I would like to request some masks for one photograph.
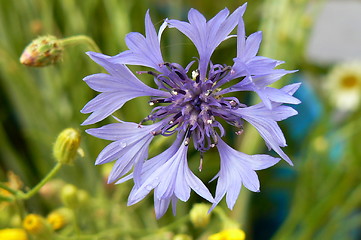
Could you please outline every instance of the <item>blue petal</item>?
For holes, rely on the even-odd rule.
[[[145,38],[142,34],[133,32],[128,34],[126,37],[126,43],[129,49],[129,50],[112,57],[111,61],[117,63],[126,64],[147,66],[155,69],[162,72],[161,66],[164,62],[160,49],[160,45],[159,38],[156,32],[153,24],[150,17],[148,9],[146,14],[145,21],[145,28],[146,34]]]
[[[196,10],[195,9],[191,9],[188,14],[189,23],[184,22],[176,20],[168,20],[170,27],[175,27],[189,38],[193,42],[196,47],[198,51],[200,60],[199,63],[200,78],[205,79],[208,66],[211,56],[215,49],[218,45],[229,37],[230,32],[234,29],[237,24],[238,19],[242,16],[246,8],[246,4],[235,10],[227,19],[229,12],[227,8],[219,12],[217,15],[207,22],[203,15]]]
[[[269,114],[260,114],[259,109],[252,108],[248,107],[249,108],[241,108],[235,111],[240,116],[254,126],[258,131],[269,147],[270,147],[277,153],[286,161],[291,165],[293,165],[292,161],[289,158],[281,149],[280,146],[283,147],[287,146],[286,141],[283,134],[281,130],[274,119],[269,118]],[[270,110],[265,108],[264,107],[264,111],[272,111]]]
[[[277,163],[280,159],[265,155],[248,155],[235,150],[229,146],[222,140],[220,139],[217,146],[221,160],[221,167],[218,176],[216,191],[215,203],[212,206],[211,211],[220,201],[226,195],[227,206],[232,209],[238,197],[242,185],[243,185],[250,190],[255,192],[259,191],[260,184],[255,170],[265,169]]]
[[[115,64],[109,61],[110,57],[98,53],[88,52],[88,55],[95,61],[104,67],[110,74],[96,74],[83,78],[91,88],[102,93],[87,103],[81,111],[83,113],[92,113],[83,123],[82,125],[92,124],[100,121],[107,117],[123,106],[128,101],[137,97],[144,96],[157,96],[170,97],[169,93],[152,88],[146,85],[137,78],[134,75],[126,66],[119,64]]]

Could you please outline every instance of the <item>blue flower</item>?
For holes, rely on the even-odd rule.
[[[111,115],[128,101],[141,96],[150,96],[149,105],[155,106],[151,113],[138,123],[125,122],[121,121],[98,128],[88,129],[87,133],[100,138],[112,141],[98,156],[95,164],[101,164],[116,161],[108,181],[119,183],[133,179],[134,186],[129,196],[128,205],[137,203],[154,190],[155,211],[157,218],[162,217],[172,201],[174,214],[177,200],[185,201],[189,199],[191,190],[212,203],[214,208],[225,195],[229,209],[233,207],[242,185],[252,191],[259,191],[259,181],[255,171],[267,168],[277,163],[281,159],[265,155],[250,155],[234,150],[221,139],[226,134],[221,122],[226,122],[234,127],[237,135],[242,133],[244,122],[248,122],[256,128],[265,141],[266,145],[277,153],[292,166],[291,160],[280,148],[286,146],[286,140],[277,122],[297,114],[296,110],[285,104],[300,104],[299,100],[292,96],[300,84],[293,84],[277,89],[268,86],[285,75],[294,72],[275,68],[283,62],[256,55],[262,39],[261,31],[246,37],[242,18],[246,8],[246,4],[236,9],[231,15],[226,8],[208,21],[196,9],[191,9],[188,14],[188,22],[166,19],[157,33],[152,22],[148,11],[145,17],[145,35],[133,32],[126,35],[126,43],[129,49],[113,57],[93,52],[87,52],[91,58],[106,69],[109,74],[101,73],[84,78],[89,87],[101,93],[82,108],[82,113],[92,113],[82,125],[97,123]],[[193,42],[198,52],[198,65],[194,67],[195,60],[185,67],[179,64],[164,61],[160,48],[161,35],[167,27],[179,30]],[[205,185],[188,167],[187,153],[190,143],[202,154],[210,149],[217,146],[221,161],[219,173],[213,178],[218,181],[214,199]],[[234,54],[234,64],[230,66],[211,63],[211,56],[219,44],[232,37],[237,37],[237,50]],[[148,149],[152,140],[159,135],[168,136],[176,134],[176,140],[167,150],[148,160]],[[254,106],[248,106],[229,94],[240,91],[256,92],[262,101]],[[154,79],[157,89],[149,87],[139,80],[126,65],[135,65],[149,67],[149,71],[140,71],[136,74],[147,74]],[[237,35],[230,35],[237,25]]]

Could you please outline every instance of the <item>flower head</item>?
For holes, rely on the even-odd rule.
[[[5,240],[27,240],[30,238],[28,238],[25,230],[21,228],[7,228],[5,229],[0,229],[0,239]]]
[[[239,229],[227,229],[215,234],[209,236],[208,240],[244,240],[246,237],[246,235],[244,231]]]
[[[192,190],[215,205],[226,195],[228,206],[232,209],[242,184],[253,191],[259,191],[259,183],[255,170],[265,169],[277,163],[280,159],[265,155],[257,155],[251,156],[237,151],[228,146],[221,138],[226,134],[221,122],[225,122],[235,127],[236,134],[242,133],[244,121],[251,123],[260,133],[269,148],[274,150],[291,165],[291,161],[281,148],[286,146],[286,141],[277,122],[298,113],[283,103],[298,104],[299,100],[292,96],[300,84],[289,85],[279,90],[268,86],[293,70],[273,69],[282,62],[264,57],[256,56],[262,37],[260,31],[246,38],[242,16],[246,8],[246,3],[230,14],[227,8],[221,11],[209,21],[197,10],[191,9],[188,14],[188,22],[167,19],[157,33],[147,11],[145,19],[145,35],[138,33],[129,33],[126,37],[126,43],[129,49],[113,57],[93,52],[87,53],[91,58],[107,70],[108,74],[100,73],[89,76],[84,79],[90,87],[101,93],[82,108],[82,113],[92,113],[83,125],[98,122],[111,115],[128,101],[140,96],[150,96],[149,104],[155,108],[139,124],[121,121],[98,128],[86,130],[91,135],[112,141],[99,155],[96,164],[117,161],[109,178],[109,183],[117,180],[117,184],[133,178],[135,184],[129,196],[128,204],[132,205],[143,199],[150,191],[154,190],[155,211],[158,218],[164,214],[171,202],[174,210],[177,200],[187,201]],[[218,182],[215,200],[202,182],[188,167],[187,153],[190,142],[201,154],[216,146],[221,156],[221,169],[217,176]],[[160,49],[161,36],[166,27],[175,28],[188,37],[195,45],[198,52],[198,65],[193,67],[195,60],[185,67],[179,64],[164,61]],[[237,49],[234,53],[234,62],[232,66],[212,63],[210,59],[219,44],[232,37],[231,33],[238,24]],[[148,148],[152,140],[159,135],[168,136],[177,135],[175,142],[165,151],[148,160]],[[262,102],[253,106],[248,106],[229,94],[241,91],[257,92]],[[149,67],[149,71],[138,71],[137,74],[148,74],[154,79],[157,89],[149,87],[142,82],[128,69],[127,65],[137,65]],[[228,87],[232,80],[233,85]]]
[[[336,109],[349,111],[353,111],[359,106],[361,98],[361,61],[353,61],[351,62],[347,62],[340,64],[336,65],[329,73],[327,79],[326,86],[328,94],[331,103]]]

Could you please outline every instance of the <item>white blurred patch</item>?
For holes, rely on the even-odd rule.
[[[351,59],[361,59],[361,1],[349,0],[333,0],[325,3],[319,14],[316,18],[315,26],[313,27],[307,52],[307,54],[310,60],[323,64],[328,64]]]

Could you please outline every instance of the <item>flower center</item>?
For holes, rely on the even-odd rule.
[[[207,79],[200,79],[196,70],[192,74],[192,80],[187,75],[188,69],[183,68],[177,64],[165,63],[164,65],[167,69],[166,74],[159,74],[152,72],[145,72],[154,76],[156,82],[160,89],[164,89],[170,93],[172,97],[164,98],[155,98],[148,101],[151,106],[158,104],[152,111],[141,123],[149,120],[153,121],[166,120],[164,124],[154,133],[154,135],[161,134],[165,136],[169,136],[176,132],[182,131],[186,132],[187,139],[186,144],[190,142],[191,137],[196,149],[203,152],[214,146],[218,143],[218,136],[223,134],[224,130],[220,123],[216,120],[216,117],[221,117],[229,123],[240,128],[242,124],[238,118],[230,113],[230,110],[241,106],[236,98],[226,98],[216,94],[220,91],[214,87],[218,81],[222,79],[229,73],[230,69],[228,66],[216,65],[211,66]],[[220,133],[216,132],[217,127]]]
[[[342,78],[341,83],[342,87],[346,89],[351,89],[357,86],[358,84],[358,80],[356,76],[350,75],[348,76],[346,76]]]

